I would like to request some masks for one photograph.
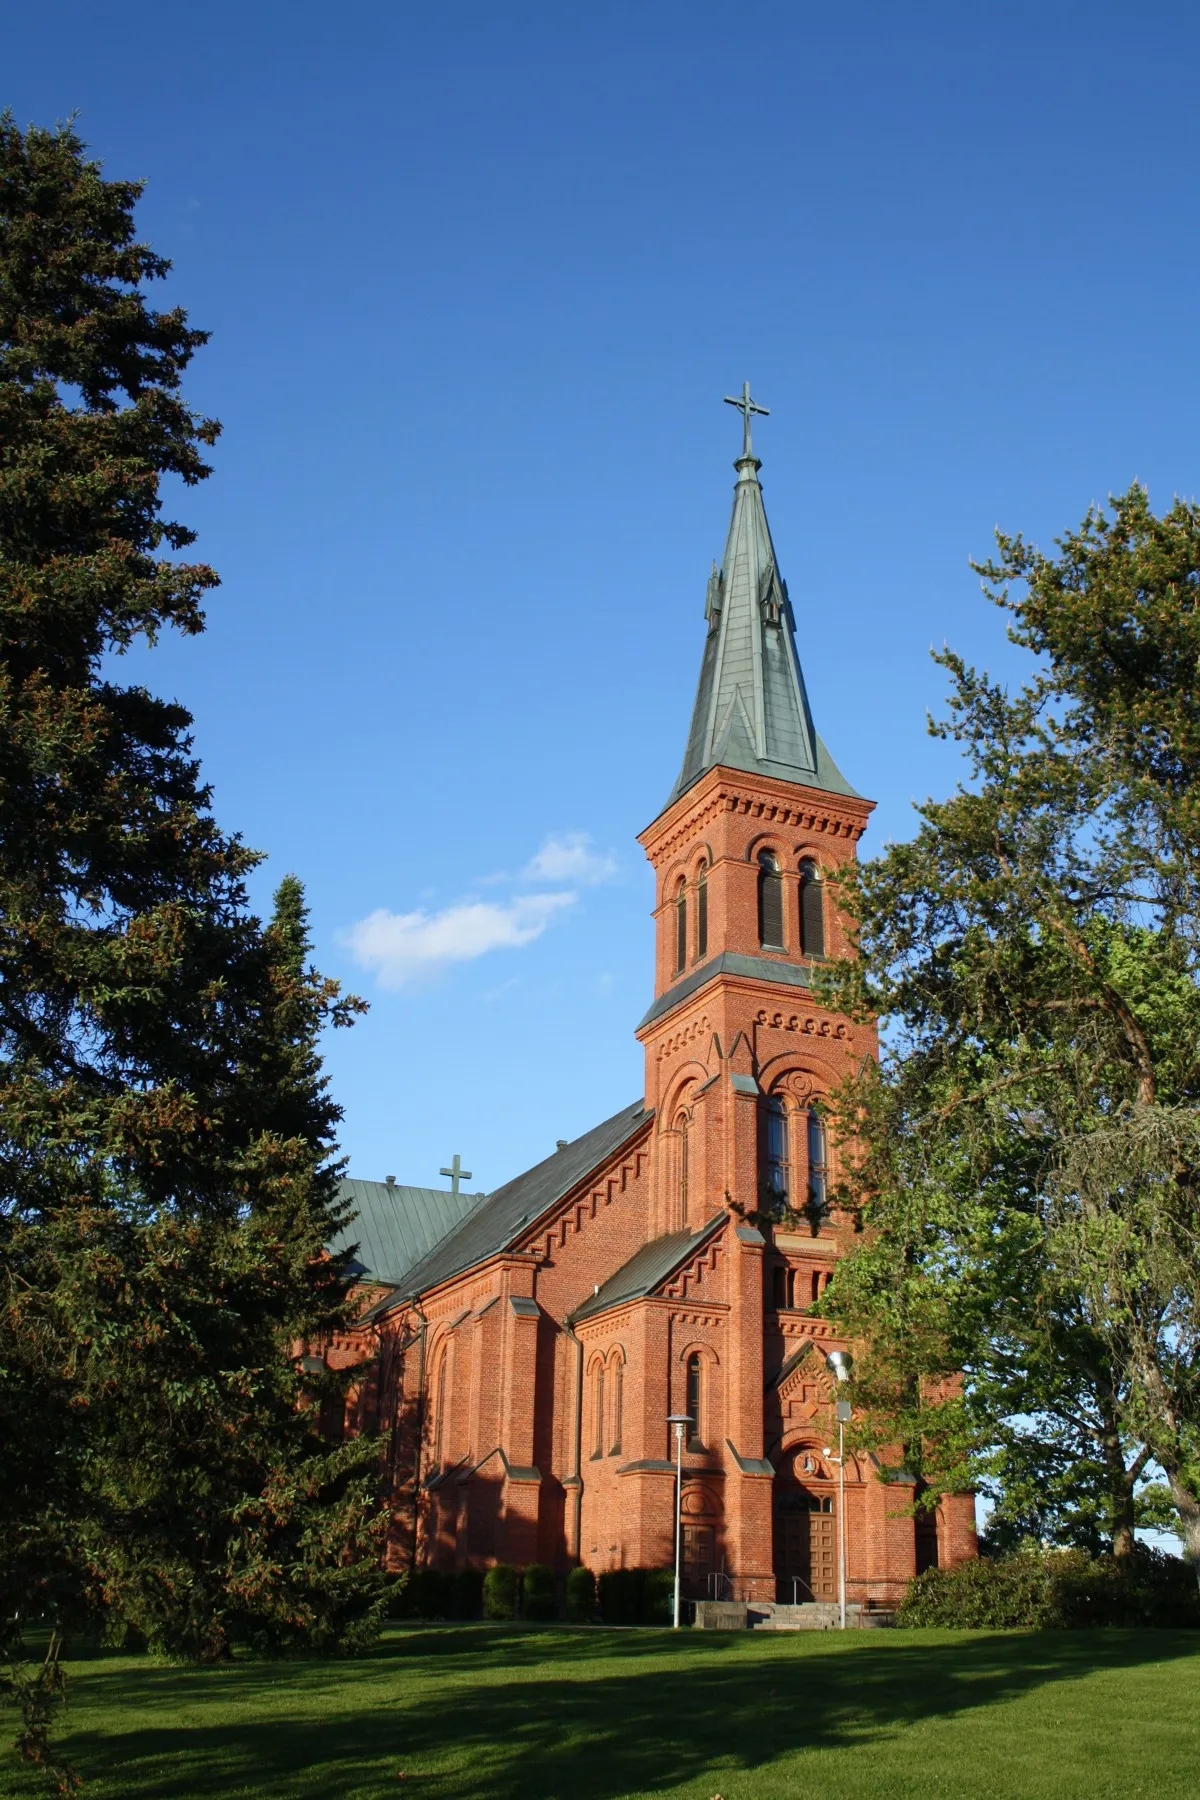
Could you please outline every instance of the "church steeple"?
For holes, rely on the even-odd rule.
[[[708,632],[683,767],[667,804],[673,802],[708,770],[718,765],[784,780],[841,795],[855,796],[814,729],[795,639],[795,622],[784,581],[779,572],[758,478],[761,463],[752,452],[750,416],[767,412],[753,401],[746,383],[741,396],[727,400],[744,413],[743,453],[733,465],[737,474],[731,519],[722,565],[709,579],[705,610]]]

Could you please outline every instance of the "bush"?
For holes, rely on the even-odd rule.
[[[525,1568],[522,1579],[522,1589],[521,1616],[527,1620],[544,1622],[557,1619],[558,1613],[555,1579],[550,1567],[534,1563]]]
[[[594,1618],[597,1602],[595,1577],[591,1571],[584,1567],[576,1567],[567,1574],[565,1599],[567,1620],[576,1623],[589,1623]]]
[[[431,1620],[445,1620],[453,1617],[455,1577],[452,1572],[423,1567],[409,1573],[402,1600],[402,1616]]]
[[[598,1579],[599,1601],[604,1623],[608,1625],[631,1625],[639,1622],[640,1614],[642,1571],[635,1569],[616,1569],[601,1573]]]
[[[474,1620],[481,1616],[483,1604],[484,1576],[481,1570],[465,1567],[456,1572],[454,1578],[452,1616],[457,1620]]]
[[[1181,1560],[1141,1546],[1125,1565],[1110,1557],[1090,1558],[1083,1551],[1027,1549],[998,1559],[979,1558],[950,1569],[933,1569],[913,1580],[896,1616],[901,1627],[1004,1628],[1064,1629],[1109,1626],[1200,1626],[1200,1597],[1189,1569]]]
[[[672,1624],[674,1603],[674,1570],[652,1569],[644,1572],[641,1594],[640,1616],[643,1623],[657,1625]]]
[[[483,1617],[490,1620],[510,1620],[516,1617],[519,1585],[519,1571],[511,1565],[497,1564],[487,1570],[483,1583]]]

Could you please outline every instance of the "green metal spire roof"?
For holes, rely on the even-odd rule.
[[[786,587],[779,572],[758,478],[761,462],[753,455],[749,437],[749,411],[760,412],[745,388],[742,399],[729,402],[744,410],[744,454],[733,464],[738,476],[723,564],[709,579],[705,610],[708,632],[683,768],[667,804],[674,801],[712,767],[720,765],[853,797],[856,793],[837,768],[813,725],[795,639],[795,622]]]

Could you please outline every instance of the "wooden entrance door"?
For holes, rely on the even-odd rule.
[[[777,1491],[775,1514],[775,1569],[779,1602],[838,1601],[838,1578],[835,1495],[788,1484]]]
[[[683,1526],[683,1582],[689,1597],[702,1598],[708,1595],[710,1577],[714,1568],[714,1530],[711,1525],[685,1524]]]

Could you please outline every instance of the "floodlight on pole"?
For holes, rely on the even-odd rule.
[[[681,1510],[682,1488],[682,1459],[685,1428],[693,1423],[691,1415],[669,1415],[666,1423],[675,1428],[676,1460],[675,1532],[674,1593],[673,1612],[673,1629],[679,1629],[681,1621]]]
[[[839,1399],[836,1404],[836,1416],[838,1424],[839,1505],[838,1512],[839,1568],[839,1628],[844,1631],[847,1626],[846,1601],[847,1571],[845,1501],[845,1462],[844,1435],[845,1425],[852,1419],[852,1408],[849,1401]],[[839,1386],[849,1381],[853,1360],[848,1351],[832,1350],[826,1354],[827,1365],[833,1372]]]

